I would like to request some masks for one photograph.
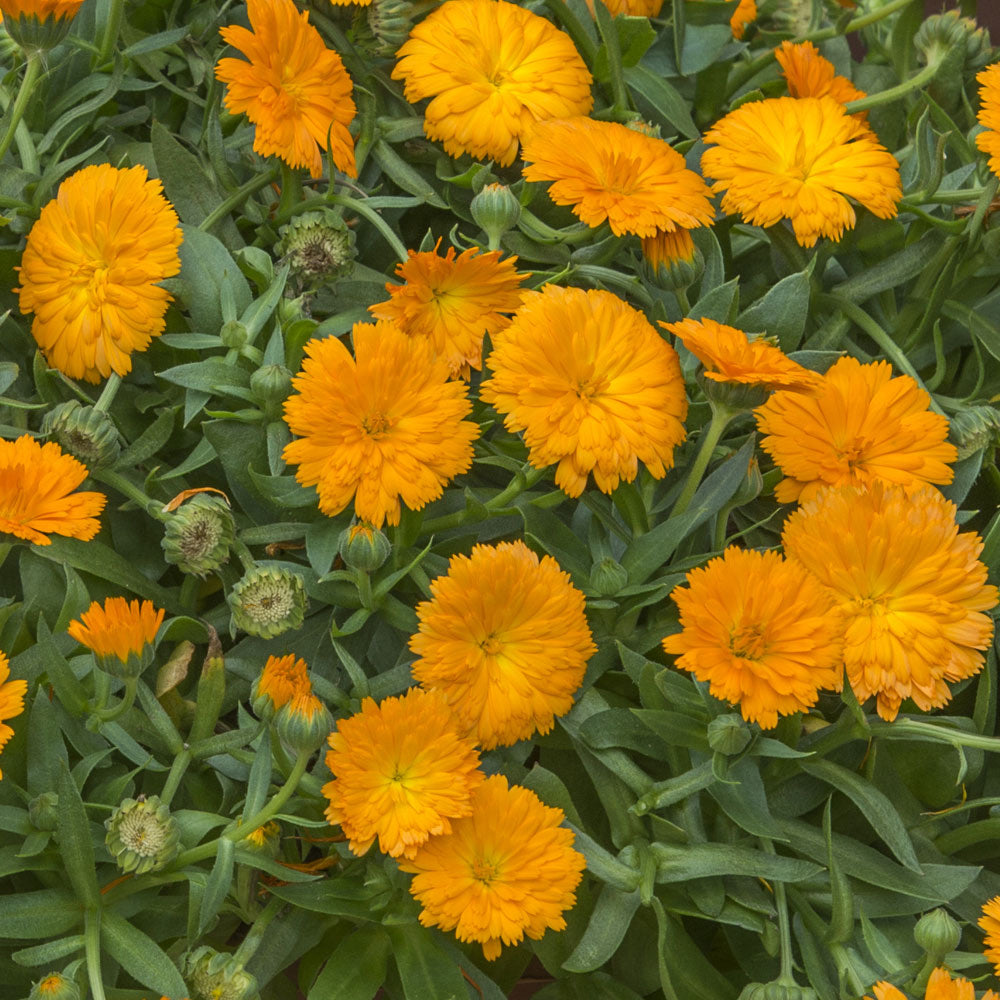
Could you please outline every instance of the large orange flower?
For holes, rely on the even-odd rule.
[[[980,109],[977,115],[978,122],[987,130],[976,136],[976,146],[989,156],[989,166],[993,173],[1000,176],[1000,63],[995,63],[981,71],[977,76],[977,80],[980,85],[979,95],[980,101]]]
[[[844,619],[844,658],[848,678],[860,703],[876,695],[878,714],[891,722],[904,698],[911,698],[923,711],[943,706],[951,697],[947,683],[970,677],[983,668],[983,653],[993,637],[993,622],[985,612],[998,604],[998,588],[986,584],[987,568],[978,558],[983,547],[980,537],[970,532],[959,533],[955,520],[956,507],[930,486],[911,493],[899,486],[876,483],[866,490],[852,487],[825,490],[787,519],[782,540],[788,557],[801,563],[833,596]]]
[[[347,128],[355,116],[351,80],[338,53],[326,47],[318,31],[308,21],[308,12],[300,12],[292,0],[246,0],[252,32],[236,24],[219,29],[224,40],[248,57],[249,61],[226,57],[218,62],[215,76],[227,85],[225,107],[233,114],[244,113],[256,127],[253,150],[262,156],[277,155],[292,167],[307,167],[314,178],[322,175],[322,152],[330,148],[334,165],[346,174],[356,176],[353,140]]]
[[[580,496],[591,472],[600,490],[610,494],[622,480],[632,482],[642,461],[656,479],[674,465],[673,449],[683,440],[687,402],[677,354],[639,312],[610,292],[548,285],[540,292],[526,292],[524,302],[487,361],[494,376],[481,385],[480,396],[505,415],[505,426],[512,431],[524,431],[531,464],[537,468],[558,462],[555,481],[569,496]]]
[[[949,428],[947,418],[928,409],[930,397],[909,375],[893,377],[891,366],[885,361],[865,364],[847,356],[837,361],[827,372],[819,389],[810,395],[785,391],[777,392],[755,412],[759,429],[766,435],[761,443],[786,476],[774,490],[779,502],[807,501],[826,485],[866,485],[879,480],[916,488],[926,483],[949,484],[954,476],[949,464],[957,459],[957,448],[946,440]]]
[[[176,213],[163,195],[161,181],[149,179],[142,165],[123,170],[104,164],[84,167],[61,183],[56,198],[47,204],[29,233],[20,268],[19,306],[23,313],[34,312],[31,331],[50,365],[69,376],[96,383],[113,372],[123,376],[132,370],[131,353],[148,349],[151,339],[162,334],[170,294],[157,283],[181,270],[177,248],[183,240]]]
[[[1000,977],[1000,896],[995,896],[982,906],[982,914],[977,924],[984,932],[984,957],[993,963],[996,974]],[[985,996],[982,1000],[988,1000]]]
[[[405,96],[412,103],[431,97],[425,112],[424,131],[429,138],[442,141],[446,151],[455,157],[467,152],[477,159],[490,158],[504,166],[514,162],[519,141],[536,121],[589,113],[592,106],[591,74],[568,36],[539,15],[505,0],[447,0],[415,28],[399,51],[393,79],[403,79]]]
[[[858,89],[847,78],[837,75],[833,63],[821,55],[815,45],[808,41],[797,43],[785,39],[774,53],[785,77],[790,95],[796,98],[829,96],[843,104],[865,97],[865,92]]]
[[[27,690],[27,681],[23,679],[8,680],[10,674],[8,657],[0,651],[0,752],[6,743],[10,740],[14,733],[13,729],[6,724],[6,720],[18,716],[24,710],[24,700]]]

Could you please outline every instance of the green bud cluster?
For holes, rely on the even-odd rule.
[[[179,852],[180,830],[167,805],[156,795],[124,800],[106,821],[106,845],[122,873],[142,874],[164,868]]]
[[[245,971],[232,954],[218,952],[206,944],[185,955],[182,973],[191,990],[191,1000],[258,1000],[260,995],[255,977]]]
[[[272,638],[288,630],[299,628],[303,623],[307,602],[303,579],[299,575],[283,569],[257,567],[247,572],[233,588],[229,600],[234,626],[250,634],[263,638]]]

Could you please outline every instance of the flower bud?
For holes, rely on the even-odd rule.
[[[915,926],[913,934],[916,942],[927,954],[934,957],[934,963],[939,964],[943,958],[957,947],[961,938],[961,929],[958,923],[941,907],[923,915]]]
[[[753,983],[744,988],[738,1000],[817,1000],[817,995],[811,987],[804,987],[791,983],[772,982],[765,984]]]
[[[264,365],[252,374],[250,380],[250,388],[255,400],[269,418],[273,420],[280,417],[283,403],[292,390],[292,374],[283,364]]]
[[[763,479],[758,460],[755,456],[749,459],[747,473],[732,500],[733,506],[741,506],[757,498],[763,489]]]
[[[231,953],[219,953],[206,944],[189,953],[184,957],[182,973],[191,991],[191,1000],[257,1000],[259,993],[256,979],[244,970]]]
[[[82,4],[83,0],[72,0],[72,2],[60,4],[62,11],[41,18],[36,14],[8,12],[3,21],[3,27],[12,40],[16,42],[26,54],[48,51],[58,45],[65,37],[69,30],[71,22]]]
[[[81,995],[79,988],[75,982],[58,972],[52,972],[45,976],[39,981],[33,984],[28,1000],[80,1000]]]
[[[233,588],[229,600],[234,627],[261,638],[272,638],[289,630],[299,628],[303,622],[307,603],[303,579],[299,575],[286,570],[268,567],[257,567],[247,572]]]
[[[312,753],[325,743],[333,728],[333,720],[328,708],[309,690],[300,690],[278,712],[274,720],[275,730],[282,743],[295,754],[304,753]]]
[[[964,408],[951,416],[949,437],[956,445],[958,452],[958,461],[968,457],[983,448],[988,447],[1000,441],[1000,411],[990,405],[972,405]]]
[[[236,320],[231,320],[224,323],[220,331],[220,337],[225,347],[239,349],[246,345],[249,339],[249,332],[244,324]]]
[[[166,561],[176,565],[184,572],[201,577],[217,570],[227,562],[235,536],[235,524],[228,504],[222,496],[198,492],[175,510],[165,525],[165,532],[161,543]]]
[[[406,0],[372,0],[369,6],[358,12],[358,19],[364,21],[365,35],[366,48],[374,55],[380,57],[392,57],[410,34],[414,12],[414,5]]]
[[[711,749],[726,756],[732,756],[741,753],[751,741],[752,735],[747,725],[740,715],[733,713],[717,717],[710,722],[707,729],[708,742]]]
[[[978,26],[973,18],[963,17],[956,8],[939,14],[932,14],[924,19],[914,38],[913,44],[923,61],[930,65],[944,62],[951,53],[956,53],[955,64],[960,76],[965,72],[978,69],[988,64],[991,58],[991,42],[988,30]]]
[[[299,215],[280,230],[280,239],[275,248],[283,263],[288,263],[293,277],[303,286],[316,287],[350,273],[354,266],[354,234],[348,228],[339,214],[330,209]]]
[[[121,452],[117,429],[109,414],[92,406],[84,406],[76,399],[55,406],[46,416],[42,425],[42,431],[57,442],[63,449],[92,469],[113,463]]]
[[[356,522],[342,532],[339,541],[339,553],[345,564],[352,569],[370,573],[381,567],[387,559],[391,550],[390,542],[382,531],[365,522]]]
[[[704,270],[704,258],[695,245],[689,231],[685,229],[678,229],[673,232],[659,231],[655,236],[641,239],[644,260],[643,275],[652,285],[667,291],[684,290],[700,277]]]
[[[520,218],[521,208],[519,200],[507,186],[498,183],[486,184],[473,198],[470,204],[470,209],[473,219],[487,235],[490,250],[496,250],[499,246],[501,237],[508,231],[516,226]]]
[[[605,557],[600,562],[593,564],[590,575],[590,586],[593,591],[602,596],[613,596],[628,585],[628,571],[618,562],[610,557]]]
[[[291,653],[281,657],[269,656],[264,668],[251,687],[251,707],[258,718],[266,722],[271,721],[277,711],[301,691],[312,691],[305,661]]]
[[[28,805],[28,813],[29,821],[34,828],[41,831],[52,831],[56,828],[58,816],[58,795],[50,790],[41,793],[30,801]]]
[[[661,138],[661,131],[660,126],[642,119],[634,119],[625,124],[631,130],[640,134],[655,138]]]
[[[718,405],[733,413],[747,412],[763,404],[768,396],[768,390],[765,386],[731,382],[722,382],[705,378],[703,370],[699,370],[696,380],[715,411]]]
[[[248,833],[238,845],[244,850],[273,859],[277,856],[280,844],[280,824],[275,821],[271,821]]]
[[[122,872],[142,874],[164,868],[179,852],[179,829],[167,806],[156,795],[124,800],[105,822],[107,847]]]

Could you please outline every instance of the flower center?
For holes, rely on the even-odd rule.
[[[736,657],[752,660],[760,660],[766,650],[766,644],[763,625],[751,625],[742,627],[733,631],[730,638],[730,649]]]
[[[484,639],[480,644],[480,648],[488,655],[497,655],[503,650],[503,644],[496,636],[491,634]]]
[[[371,437],[376,440],[384,437],[386,433],[393,425],[393,421],[383,413],[376,413],[367,416],[362,419],[362,426],[365,432]]]
[[[472,873],[474,878],[479,881],[488,886],[498,877],[499,873],[495,864],[483,858],[476,858],[472,864]]]

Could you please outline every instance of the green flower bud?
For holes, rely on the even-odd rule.
[[[634,119],[626,123],[626,127],[635,132],[655,138],[661,138],[661,130],[659,125],[640,119]]]
[[[40,52],[45,52],[57,46],[65,38],[77,10],[73,10],[68,16],[59,16],[53,15],[43,18],[33,14],[22,14],[17,17],[8,16],[3,19],[3,27],[12,40],[16,42],[27,55]]]
[[[715,411],[716,406],[721,406],[733,413],[747,412],[763,404],[769,395],[768,390],[763,386],[731,382],[721,382],[705,378],[703,370],[699,370],[696,380]]]
[[[283,263],[290,264],[291,273],[301,286],[315,287],[350,273],[354,266],[354,235],[337,212],[324,210],[299,215],[279,231],[280,239],[275,248]]]
[[[77,458],[91,469],[114,462],[120,453],[120,448],[118,432],[110,415],[91,406],[84,406],[76,399],[55,406],[46,416],[42,425],[42,431],[57,442],[63,450]]]
[[[345,564],[352,569],[370,573],[378,569],[386,562],[391,550],[391,544],[382,531],[365,522],[356,522],[341,533],[339,541],[339,553]]]
[[[643,262],[642,276],[656,287],[670,292],[685,289],[700,277],[704,271],[704,257],[695,245],[689,231],[685,229],[679,229],[672,232],[659,231],[655,236],[642,239]]]
[[[248,571],[240,581],[234,586],[229,598],[234,627],[261,638],[272,638],[286,631],[299,628],[303,622],[307,603],[303,579],[298,575],[284,569],[257,567]]]
[[[29,821],[34,828],[41,831],[51,831],[56,828],[58,816],[58,796],[55,792],[47,791],[41,793],[30,801],[28,807],[28,813]]]
[[[275,821],[271,821],[254,830],[240,841],[238,846],[242,849],[252,853],[273,859],[277,856],[280,844],[280,824]]]
[[[628,571],[618,562],[610,557],[605,557],[600,562],[593,564],[590,575],[590,586],[593,591],[603,596],[613,596],[628,585]]]
[[[817,995],[811,987],[804,987],[791,983],[772,982],[765,984],[754,983],[746,986],[740,995],[739,1000],[817,1000]]]
[[[259,994],[256,978],[246,972],[230,953],[219,953],[209,946],[202,946],[184,956],[182,973],[191,991],[190,1000],[258,1000]]]
[[[955,65],[959,72],[975,70],[987,65],[991,59],[991,44],[988,30],[978,26],[973,19],[962,16],[957,9],[925,17],[912,42],[925,63],[932,65],[941,63],[948,59],[950,53],[956,53]]]
[[[239,349],[246,345],[249,339],[249,332],[243,324],[236,320],[231,320],[224,323],[220,331],[220,337],[225,347]]]
[[[473,218],[487,235],[490,250],[496,250],[499,246],[501,237],[516,226],[520,218],[521,212],[520,202],[508,186],[493,182],[484,186],[473,198],[470,204],[470,210]]]
[[[359,26],[359,38],[364,36],[365,46],[371,54],[380,57],[392,57],[406,39],[411,30],[414,13],[414,5],[406,0],[372,0],[371,5],[358,11],[358,19],[364,21],[363,27]]]
[[[274,719],[275,731],[284,745],[294,753],[312,753],[325,743],[333,728],[333,720],[328,708],[309,690],[302,690],[295,695],[279,709]]]
[[[938,908],[923,915],[915,926],[913,934],[916,942],[927,954],[934,957],[935,964],[939,964],[943,958],[957,947],[961,938],[961,927],[943,908]]]
[[[968,457],[983,448],[991,446],[1000,441],[1000,412],[992,406],[980,404],[968,406],[950,416],[950,431],[949,436],[958,449],[958,461]]]
[[[759,463],[755,457],[751,457],[748,464],[747,474],[742,481],[732,501],[733,506],[737,507],[752,501],[760,494],[763,488],[763,479],[760,469]]]
[[[250,387],[255,400],[271,420],[280,418],[283,403],[292,390],[292,373],[283,365],[274,364],[262,366],[251,375]]]
[[[224,498],[216,494],[197,493],[175,510],[165,524],[165,532],[161,543],[166,561],[176,565],[184,572],[201,577],[217,570],[227,562],[235,536],[235,524],[228,504]]]
[[[732,756],[741,753],[751,741],[752,735],[746,723],[740,715],[733,713],[717,717],[710,722],[707,729],[708,743],[712,750],[727,756]]]
[[[167,805],[160,802],[159,796],[153,796],[124,800],[106,821],[106,845],[122,873],[142,874],[164,868],[179,852],[179,828]]]
[[[33,984],[28,1000],[80,1000],[81,995],[79,988],[75,982],[58,972],[52,972],[45,976],[39,981]]]

